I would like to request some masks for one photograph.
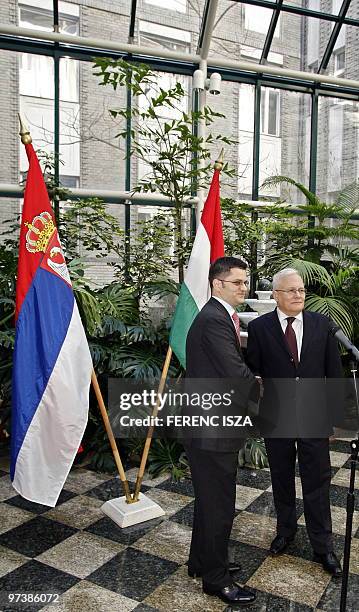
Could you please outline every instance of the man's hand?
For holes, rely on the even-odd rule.
[[[259,376],[255,376],[255,377],[258,382],[260,386],[260,400],[263,397],[264,393],[264,387],[262,378]]]

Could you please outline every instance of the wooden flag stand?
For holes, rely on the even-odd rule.
[[[152,440],[154,428],[153,423],[149,428],[145,443],[138,474],[136,481],[133,497],[133,501],[137,502],[139,498],[141,486],[144,474],[149,452]],[[157,400],[152,412],[152,418],[156,418],[160,403],[160,396],[162,395],[167,377],[172,355],[172,350],[169,345],[167,352],[161,376],[157,394]]]
[[[139,492],[140,485],[139,484],[137,496],[131,496],[129,485],[113,433],[98,381],[94,370],[92,370],[91,381],[103,420],[106,432],[108,436],[115,462],[124,491],[124,497],[117,498],[107,501],[102,507],[103,512],[109,516],[121,527],[125,527],[164,515],[166,514],[159,505]],[[23,144],[32,144],[32,138],[28,127],[27,127],[20,114],[18,114],[21,140]],[[146,458],[148,454],[149,446],[148,447]],[[137,502],[134,509],[134,502]]]
[[[110,444],[120,479],[124,490],[126,501],[128,503],[132,503],[133,501],[130,491],[129,486],[117,446],[110,423],[107,411],[103,399],[95,372],[93,369],[91,376],[91,380],[92,384],[103,420],[105,428]]]

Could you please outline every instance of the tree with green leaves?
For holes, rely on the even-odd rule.
[[[111,115],[120,121],[119,137],[126,139],[130,136],[131,155],[146,168],[147,172],[138,180],[133,192],[158,193],[169,198],[172,206],[171,212],[174,222],[175,252],[179,282],[183,282],[184,268],[186,257],[186,241],[183,234],[183,228],[185,223],[184,210],[187,201],[198,188],[207,188],[211,169],[210,158],[210,146],[217,144],[219,150],[224,143],[230,145],[234,141],[222,135],[214,136],[210,133],[203,138],[196,133],[196,127],[201,120],[207,127],[212,126],[216,118],[224,116],[207,106],[201,111],[187,110],[187,94],[179,80],[166,91],[161,86],[157,74],[151,71],[147,66],[108,58],[97,58],[95,64],[95,75],[100,78],[100,84],[114,88],[127,87],[131,92],[133,102],[131,108],[110,109]],[[226,163],[221,172],[234,176]]]

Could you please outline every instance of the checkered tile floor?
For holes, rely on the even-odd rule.
[[[166,517],[122,530],[101,513],[100,507],[103,501],[121,495],[119,479],[82,468],[75,468],[71,472],[55,509],[28,502],[17,495],[10,484],[7,465],[4,459],[0,465],[0,592],[60,593],[61,597],[56,605],[30,604],[19,606],[5,604],[2,597],[0,608],[2,612],[21,609],[25,611],[48,610],[59,612],[124,612],[128,611],[217,612],[230,609],[217,599],[202,594],[200,581],[188,578],[185,564],[190,541],[193,506],[193,489],[189,479],[175,484],[165,477],[144,481],[143,491],[166,511]],[[235,578],[239,583],[246,584],[257,592],[257,599],[251,610],[277,612],[339,611],[340,581],[333,579],[311,560],[312,554],[305,530],[300,482],[297,477],[297,503],[299,526],[296,538],[284,555],[274,559],[268,555],[269,545],[275,533],[275,517],[269,471],[241,469],[238,473],[237,498],[237,514],[234,522],[230,546],[231,559],[240,561],[242,569]],[[349,482],[349,444],[343,441],[335,441],[332,445],[332,480],[331,495],[333,526],[336,552],[342,558],[345,528],[347,486]],[[347,612],[358,611],[359,575],[359,495],[358,491],[354,521]],[[135,480],[135,469],[127,473],[131,481]],[[359,473],[355,485],[359,489]]]

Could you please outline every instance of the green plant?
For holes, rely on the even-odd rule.
[[[149,455],[148,471],[153,478],[167,472],[169,472],[174,480],[178,480],[189,475],[188,461],[182,445],[175,440],[163,439],[155,439],[152,443]]]
[[[239,467],[247,467],[256,469],[260,469],[269,467],[266,451],[263,439],[261,438],[249,437],[246,441],[244,447],[240,450],[239,455]]]
[[[336,255],[348,240],[357,241],[359,237],[359,227],[353,220],[353,216],[359,205],[359,187],[357,183],[350,185],[341,191],[334,203],[328,204],[320,200],[318,196],[310,191],[302,184],[288,177],[282,176],[275,176],[267,178],[262,185],[263,189],[285,184],[295,187],[306,200],[302,203],[296,204],[295,208],[288,206],[284,206],[281,220],[269,220],[267,224],[267,239],[273,254],[267,263],[267,268],[270,267],[271,262],[275,263],[276,256],[286,253],[288,257],[308,260],[320,264],[323,259]],[[279,199],[278,204],[283,206],[283,200]],[[329,223],[333,218],[336,223]],[[302,215],[297,215],[299,210]]]
[[[185,220],[183,212],[186,201],[193,193],[195,188],[208,188],[209,163],[210,155],[209,147],[216,143],[219,150],[223,143],[231,144],[232,140],[221,135],[214,136],[210,133],[204,138],[197,135],[195,128],[200,121],[207,126],[211,126],[216,118],[224,116],[207,106],[201,111],[187,111],[187,94],[179,80],[166,91],[162,88],[157,75],[146,66],[108,58],[97,58],[95,62],[95,75],[99,77],[101,85],[108,85],[114,88],[125,87],[132,92],[132,108],[110,110],[111,115],[121,121],[119,137],[127,139],[129,135],[128,124],[131,123],[131,155],[143,163],[148,172],[137,183],[133,191],[144,192],[156,192],[169,198],[172,205],[171,214],[174,225],[174,245],[179,281],[182,282],[184,266],[186,258],[186,241],[183,230]],[[234,176],[226,164],[221,172]]]

